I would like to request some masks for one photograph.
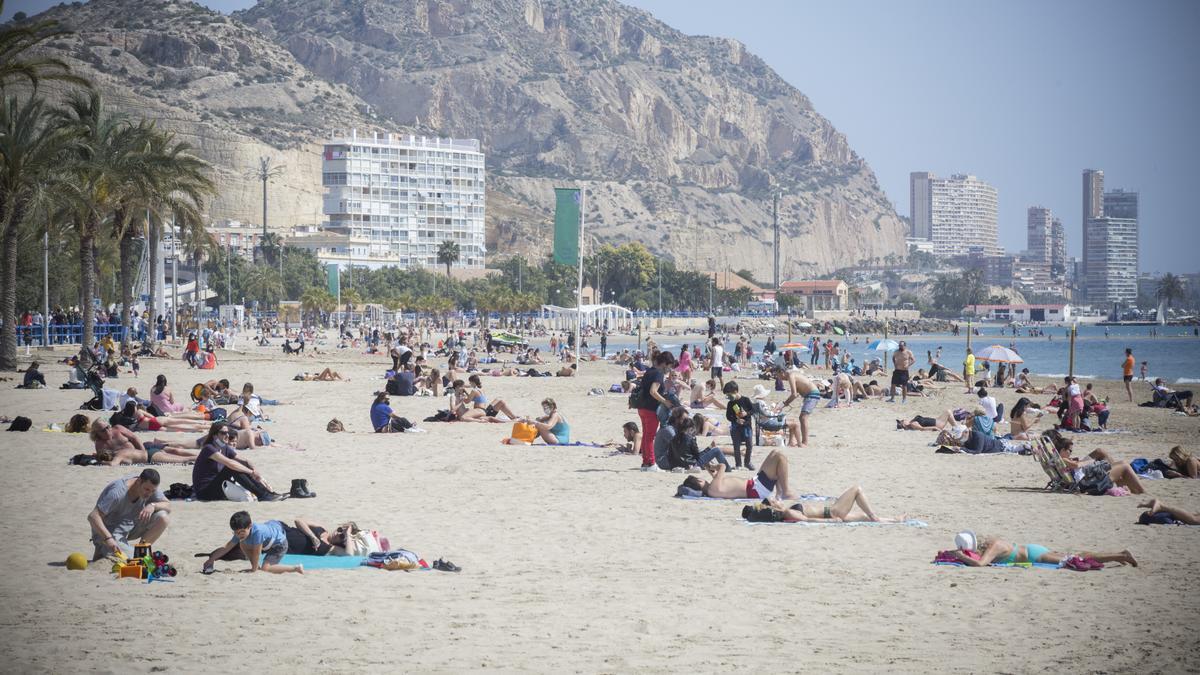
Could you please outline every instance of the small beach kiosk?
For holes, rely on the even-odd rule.
[[[575,326],[577,313],[581,313],[582,325],[591,326],[597,329],[606,328],[611,331],[633,331],[634,315],[631,310],[615,304],[584,304],[579,308],[542,305],[538,316],[548,330],[572,330]]]

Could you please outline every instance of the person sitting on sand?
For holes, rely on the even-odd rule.
[[[456,380],[452,384],[453,400],[451,408],[455,421],[462,421],[488,423],[500,423],[503,421],[495,416],[486,415],[486,409],[475,407],[474,401],[465,384],[462,380]]]
[[[531,424],[537,429],[539,437],[546,443],[550,445],[567,445],[571,444],[570,435],[570,427],[564,416],[558,411],[556,403],[552,398],[546,398],[541,403],[544,415],[533,419],[523,418],[519,421]]]
[[[197,499],[203,501],[217,501],[227,499],[223,483],[228,482],[235,483],[252,494],[260,501],[278,501],[284,497],[273,492],[250,461],[239,456],[230,443],[237,439],[237,431],[229,428],[222,420],[212,424],[208,432],[200,441],[201,450],[193,467],[192,477],[193,489]]]
[[[344,378],[337,372],[326,366],[324,370],[317,374],[312,374],[307,372],[299,374],[293,378],[296,381],[335,381],[349,380],[348,378]]]
[[[87,518],[92,532],[92,541],[95,547],[92,560],[119,553],[126,556],[133,555],[133,542],[140,541],[152,544],[164,533],[169,523],[170,503],[159,488],[161,480],[157,470],[146,468],[139,475],[120,478],[111,482],[105,487]]]
[[[165,415],[171,415],[180,413],[184,413],[188,409],[184,406],[176,403],[173,394],[167,385],[167,379],[165,375],[159,374],[156,379],[156,383],[151,390],[151,401],[152,405]]]
[[[964,378],[943,366],[931,352],[927,350],[927,357],[929,365],[929,377],[937,381],[950,381],[962,383]]]
[[[16,388],[31,389],[46,388],[46,383],[45,376],[39,370],[40,365],[38,361],[32,361],[24,372],[22,382],[23,383]]]
[[[1072,555],[1049,550],[1046,546],[1035,544],[1012,544],[999,538],[985,535],[977,535],[969,530],[957,534],[955,538],[956,549],[955,557],[965,565],[979,567],[988,566],[994,562],[1001,564],[1024,563],[1040,563],[1059,564]],[[1087,551],[1079,551],[1076,555],[1085,558],[1091,558],[1102,563],[1115,562],[1136,567],[1138,563],[1129,551],[1125,550],[1118,553]],[[978,558],[965,554],[969,551],[979,554]]]
[[[384,391],[377,393],[370,410],[370,416],[372,427],[376,433],[397,433],[405,431],[413,425],[405,418],[396,414],[390,406],[390,395]]]
[[[702,383],[698,381],[691,387],[690,405],[692,409],[701,409],[710,408],[723,410],[725,407],[724,401],[720,400],[716,392],[716,381],[713,379],[709,379]]]
[[[675,434],[668,445],[667,452],[668,457],[665,467],[660,464],[660,468],[685,470],[694,467],[703,467],[714,461],[723,464],[727,470],[732,470],[722,450],[713,443],[702,452],[696,443],[695,427],[692,419],[684,414],[675,425]]]
[[[1084,469],[1091,461],[1103,461],[1108,463],[1110,467],[1108,475],[1114,484],[1127,488],[1132,494],[1143,494],[1145,491],[1136,472],[1128,462],[1115,460],[1112,456],[1103,449],[1097,448],[1088,454],[1088,459],[1081,459],[1072,456],[1073,440],[1056,430],[1050,430],[1042,436],[1061,456],[1066,466],[1072,473],[1075,481],[1082,480]]]
[[[1030,432],[1032,428],[1045,413],[1035,404],[1026,397],[1020,397],[1010,413],[1010,435],[1013,440],[1029,440],[1034,437]]]
[[[488,400],[482,391],[483,387],[481,377],[477,374],[472,374],[467,381],[474,387],[466,393],[470,398],[474,408],[483,410],[487,417],[495,417],[499,412],[505,415],[511,420],[519,418],[511,410],[504,400],[498,398],[493,400],[489,405]]]
[[[899,523],[906,520],[905,516],[894,518],[884,518],[876,515],[868,503],[862,490],[858,485],[848,489],[831,502],[827,501],[823,504],[808,502],[801,502],[786,508],[779,500],[772,498],[763,503],[743,507],[742,515],[744,519],[755,522],[806,522],[823,523],[856,522]],[[851,513],[856,506],[860,509],[862,513]]]
[[[282,522],[277,520],[269,520],[262,523],[253,523],[249,514],[245,511],[238,511],[230,518],[230,527],[234,535],[227,544],[213,552],[204,563],[203,572],[212,571],[215,560],[222,559],[225,554],[235,547],[239,547],[251,566],[250,572],[263,571],[276,574],[285,573],[303,573],[303,565],[286,566],[279,563],[289,551],[289,542]]]
[[[744,480],[727,472],[728,463],[720,463],[714,468],[708,468],[712,480],[705,481],[696,476],[689,476],[682,484],[691,489],[700,491],[704,496],[725,499],[768,499],[778,494],[782,499],[792,499],[795,495],[788,485],[788,461],[787,456],[777,450],[772,450],[761,463],[754,478]]]
[[[1148,508],[1149,510],[1142,513],[1138,520],[1139,524],[1150,524],[1153,522],[1151,517],[1157,514],[1164,513],[1169,514],[1175,524],[1200,525],[1200,513],[1191,512],[1183,509],[1175,508],[1163,504],[1157,499],[1152,499],[1148,502],[1139,504],[1137,508]]]

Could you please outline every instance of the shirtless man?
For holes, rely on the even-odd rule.
[[[121,426],[112,426],[102,419],[98,418],[92,422],[89,435],[95,446],[95,456],[103,464],[111,466],[140,463],[187,463],[195,460],[197,453],[159,441],[145,444],[131,431]]]
[[[854,384],[850,376],[845,371],[841,371],[831,379],[832,394],[831,401],[826,407],[831,408],[836,408],[840,407],[840,401],[843,394],[846,400],[846,406],[852,405],[855,391]]]
[[[799,417],[802,437],[800,447],[807,447],[808,437],[808,417],[820,401],[821,395],[816,385],[800,372],[786,370],[779,366],[774,366],[774,375],[777,381],[786,383],[790,396],[783,402],[782,407],[786,408],[796,399],[800,397],[804,399]]]
[[[895,402],[895,388],[899,387],[901,391],[902,403],[907,401],[907,388],[909,377],[909,369],[915,361],[915,357],[907,347],[906,342],[902,341],[899,344],[899,349],[893,356],[894,369],[892,375],[889,391],[890,395],[888,402]]]
[[[727,474],[724,464],[718,464],[715,470],[711,469],[712,481],[703,481],[697,476],[689,476],[683,484],[690,489],[697,490],[707,497],[727,499],[774,499],[777,492],[782,499],[793,499],[795,495],[788,487],[788,463],[787,456],[773,449],[759,466],[759,470],[755,477],[747,480]]]

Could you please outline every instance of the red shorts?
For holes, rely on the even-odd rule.
[[[746,497],[752,499],[758,499],[758,494],[755,488],[755,478],[747,479],[746,488]]]
[[[162,426],[155,417],[150,417],[146,419],[148,431],[158,431],[162,429]]]

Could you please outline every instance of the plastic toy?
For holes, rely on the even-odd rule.
[[[87,570],[88,562],[85,556],[80,553],[76,552],[69,555],[66,560],[66,568],[69,570]]]
[[[113,571],[118,574],[118,578],[127,578],[146,579],[148,583],[156,581],[171,581],[170,577],[176,576],[177,571],[169,562],[169,557],[160,551],[151,551],[151,545],[143,542],[135,545],[135,557],[127,559],[123,554],[118,554],[118,562],[114,564]]]

